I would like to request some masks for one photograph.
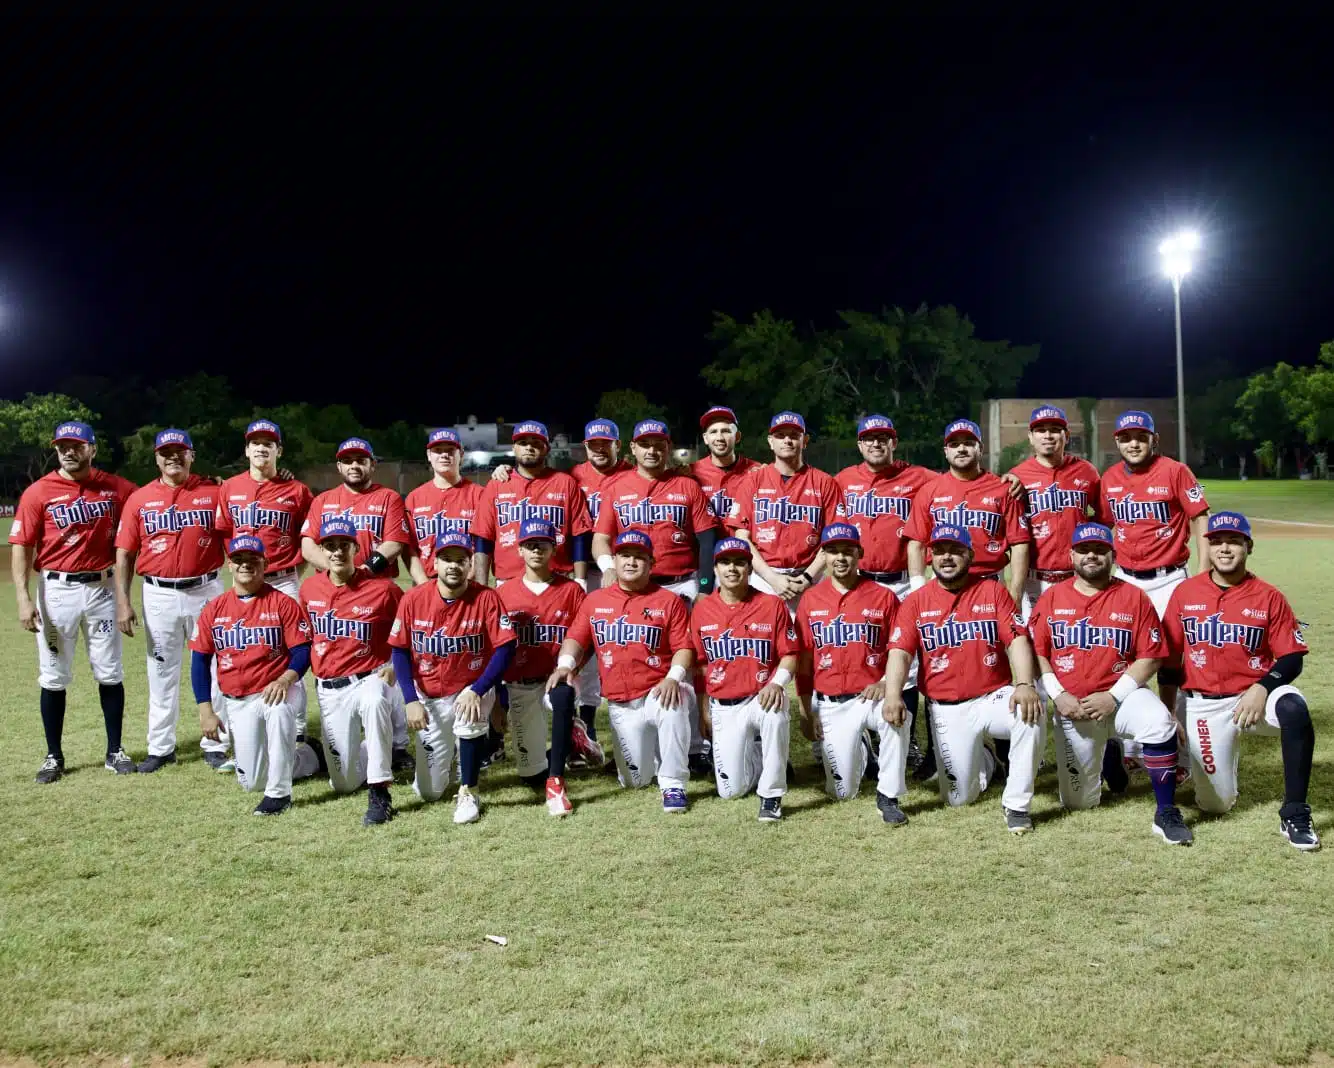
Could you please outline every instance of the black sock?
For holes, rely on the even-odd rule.
[[[40,711],[49,754],[63,760],[62,740],[63,736],[63,726],[66,708],[66,692],[40,688]]]
[[[572,688],[567,684],[562,684],[553,688],[548,695],[552,708],[552,733],[551,744],[548,756],[548,776],[561,778],[565,776],[567,758],[572,744],[572,728],[575,694]]]
[[[1297,727],[1282,725],[1280,739],[1284,777],[1284,799],[1286,804],[1301,804],[1307,801],[1315,741],[1314,729],[1308,715]]]
[[[482,758],[485,751],[486,739],[480,738],[461,738],[459,742],[459,760],[461,785],[473,788],[477,786],[479,778]]]
[[[919,693],[917,687],[911,687],[903,690],[902,696],[906,709],[914,718],[915,725],[919,704]]]
[[[596,740],[596,731],[595,722],[597,706],[587,705],[581,705],[579,708],[579,716],[586,726],[588,734],[591,739]]]
[[[104,720],[107,739],[107,753],[108,755],[122,748],[122,729],[124,714],[125,696],[123,683],[99,684],[99,694]]]
[[[993,744],[996,758],[1008,769],[1010,752],[1010,740],[997,738],[993,740]]]

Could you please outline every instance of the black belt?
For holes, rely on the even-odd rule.
[[[1235,698],[1239,694],[1224,694],[1210,693],[1192,690],[1185,690],[1186,697],[1209,700],[1223,700]]]
[[[1063,581],[1073,576],[1074,571],[1065,571],[1034,569],[1030,569],[1028,574],[1030,578],[1036,579],[1040,581],[1055,582]]]
[[[515,680],[508,680],[506,685],[518,685],[527,686],[543,684],[548,680],[549,676],[542,676],[528,677]]]
[[[655,574],[651,575],[651,581],[659,585],[672,584],[689,580],[696,577],[697,572],[693,571],[677,575],[663,575]]]
[[[734,706],[745,703],[753,699],[753,697],[724,698],[716,698],[710,697],[710,704],[715,704],[728,707]]]
[[[145,582],[161,588],[177,590],[185,590],[197,588],[208,582],[215,580],[219,576],[219,571],[213,571],[204,575],[182,579],[171,579],[148,575],[141,576]]]
[[[1120,570],[1126,574],[1138,579],[1145,580],[1161,577],[1185,569],[1185,564],[1180,564],[1144,570],[1138,570],[1121,566]]]
[[[296,566],[275,571],[266,572],[264,576],[265,580],[283,578],[297,573],[298,569]]]
[[[327,679],[317,679],[317,688],[329,690],[339,690],[348,687],[374,673],[375,668],[358,674]]]
[[[46,579],[85,584],[99,582],[106,578],[112,577],[114,570],[110,568],[103,571],[89,571],[73,573],[64,573],[56,571],[46,571],[44,575]]]
[[[879,572],[863,570],[859,572],[862,576],[870,579],[875,582],[892,583],[902,582],[909,577],[907,571],[903,570],[892,572]]]
[[[860,697],[860,691],[851,693],[831,695],[817,692],[815,695],[820,701],[835,703],[842,703]]]

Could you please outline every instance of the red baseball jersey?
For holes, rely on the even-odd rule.
[[[317,572],[303,582],[299,591],[301,600],[307,611],[313,633],[312,668],[316,677],[324,679],[361,674],[378,668],[390,659],[388,640],[403,592],[395,583],[358,571],[346,584],[338,585],[324,572]]]
[[[687,610],[681,597],[651,582],[645,589],[632,593],[626,591],[618,584],[591,592],[583,601],[577,619],[566,635],[596,656],[603,694],[609,701],[628,702],[642,698],[667,675],[674,653],[691,647]]]
[[[551,565],[553,570],[567,574],[573,569],[571,538],[592,531],[583,494],[572,475],[548,469],[531,480],[522,476],[516,467],[506,482],[489,482],[484,488],[472,529],[473,535],[494,543],[493,572],[498,579],[513,579],[523,574],[524,566],[516,547],[521,522],[531,519],[544,519],[555,525],[557,544]]]
[[[115,542],[116,548],[137,554],[135,567],[138,574],[171,579],[193,578],[221,569],[225,557],[223,539],[214,529],[221,488],[214,481],[191,474],[178,488],[158,479],[134,491],[125,504]]]
[[[733,512],[737,504],[736,494],[745,477],[760,465],[757,461],[740,455],[727,467],[718,467],[710,453],[692,464],[690,470],[708,502],[710,511],[723,527],[730,531],[734,521]]]
[[[1174,663],[1178,657],[1185,672],[1185,689],[1217,694],[1232,695],[1242,693],[1268,672],[1279,657],[1308,652],[1302,625],[1296,618],[1286,597],[1275,587],[1251,574],[1235,587],[1220,588],[1207,572],[1186,579],[1173,590],[1163,622]]]
[[[1114,463],[1101,477],[1101,520],[1114,527],[1117,564],[1133,570],[1186,565],[1190,554],[1190,520],[1207,512],[1209,508],[1202,488],[1186,465],[1168,457],[1156,456],[1144,472],[1134,472],[1123,462]]]
[[[457,485],[441,488],[432,480],[410,491],[405,501],[412,539],[412,547],[420,559],[428,577],[434,578],[435,539],[439,534],[451,532],[470,533],[483,493],[483,486],[464,478]]]
[[[445,600],[439,592],[438,583],[431,582],[414,587],[403,595],[389,637],[390,646],[409,650],[413,660],[415,685],[422,696],[437,698],[454,695],[481,677],[496,647],[515,641],[515,634],[496,591],[471,581],[463,595],[453,600]]]
[[[730,604],[716,591],[696,601],[689,618],[692,642],[710,697],[731,699],[752,697],[767,683],[781,659],[800,651],[797,635],[784,601],[775,595],[751,589],[741,602]]]
[[[505,676],[506,681],[540,678],[544,680],[554,670],[560,646],[577,617],[585,595],[581,587],[571,579],[557,575],[542,591],[535,593],[522,577],[505,583],[497,592],[513,627],[518,642],[514,658]]]
[[[790,569],[806,567],[817,556],[820,535],[824,527],[836,521],[839,502],[839,488],[834,478],[807,464],[791,477],[782,476],[771,463],[757,466],[737,484],[736,514],[731,529],[747,529],[754,548],[770,567]]]
[[[884,678],[889,638],[900,608],[900,602],[892,591],[869,580],[861,580],[851,591],[844,593],[828,578],[806,591],[798,606],[796,628],[802,651],[811,654],[816,691],[828,695],[856,693]]]
[[[843,469],[836,477],[840,492],[839,516],[859,530],[863,552],[861,570],[881,573],[903,571],[908,567],[905,528],[910,518],[916,493],[925,485],[937,477],[936,472],[901,461],[897,461],[874,473],[865,463]]]
[[[699,565],[697,535],[714,528],[717,523],[697,482],[692,477],[672,473],[662,478],[650,479],[633,470],[622,474],[604,484],[601,511],[595,528],[598,533],[614,537],[623,530],[636,528],[649,532],[654,548],[653,574],[665,576],[681,576],[696,571]]]
[[[243,533],[258,536],[266,549],[266,571],[271,573],[302,565],[300,534],[312,500],[310,489],[299,481],[255,480],[248,471],[229,478],[222,483],[216,528],[226,540]]]
[[[1071,542],[1075,528],[1091,515],[1097,515],[1101,509],[1100,480],[1096,469],[1089,461],[1073,456],[1066,456],[1058,468],[1047,467],[1034,456],[1015,466],[1010,473],[1018,477],[1028,492],[1027,517],[1033,549],[1030,558],[1030,567],[1044,571],[1073,572],[1070,557]]]
[[[975,480],[965,481],[948,471],[936,476],[919,490],[906,529],[910,539],[925,544],[929,543],[932,527],[938,523],[954,523],[969,531],[975,556],[969,573],[979,575],[995,574],[1003,570],[1009,561],[1009,546],[1030,542],[1028,522],[1020,502],[1009,496],[1007,485],[996,475],[985,471]]]
[[[365,492],[357,493],[342,485],[319,494],[312,501],[300,532],[302,536],[318,540],[323,519],[337,515],[351,522],[357,531],[357,550],[355,561],[357,567],[365,564],[371,553],[383,542],[401,543],[408,552],[413,546],[403,499],[396,491],[378,484],[371,484]],[[379,577],[392,578],[398,574],[396,564]]]
[[[1132,584],[1113,578],[1108,588],[1090,596],[1079,591],[1073,577],[1048,588],[1039,598],[1028,621],[1035,652],[1049,661],[1061,685],[1078,698],[1110,689],[1133,662],[1142,658],[1165,659],[1168,655],[1160,620],[1147,594]]]
[[[33,563],[35,569],[74,573],[104,570],[114,566],[114,542],[123,507],[136,490],[134,483],[117,475],[93,468],[85,480],[67,479],[58,472],[51,472],[29,485],[22,493],[8,539],[9,543],[35,548]]]
[[[600,514],[603,491],[606,482],[627,471],[634,470],[634,465],[625,459],[620,459],[604,472],[600,470],[591,463],[586,461],[575,466],[570,473],[579,485],[583,493],[590,522],[595,524]]]
[[[232,588],[207,603],[197,621],[190,643],[191,650],[215,655],[219,687],[224,695],[237,698],[258,694],[286,671],[292,649],[311,642],[311,627],[306,612],[296,600],[266,584],[252,597],[241,597]]]
[[[927,698],[944,703],[958,703],[988,694],[1012,682],[1006,648],[1026,631],[1011,597],[999,579],[972,577],[961,591],[950,592],[935,579],[908,595],[901,606],[891,638],[891,647],[920,657],[919,688]]]

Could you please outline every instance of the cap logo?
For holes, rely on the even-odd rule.
[[[534,421],[526,421],[516,425],[512,433],[512,438],[517,438],[523,436],[537,436],[544,439],[548,438],[548,434],[547,429],[544,424]]]

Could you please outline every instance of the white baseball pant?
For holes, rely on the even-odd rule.
[[[598,707],[602,700],[601,685],[596,654],[590,655],[578,672],[575,682],[575,687],[578,697],[578,705]]]
[[[427,728],[417,732],[416,759],[416,770],[413,788],[415,793],[425,801],[434,801],[442,797],[449,784],[450,776],[455,760],[456,738],[475,738],[486,736],[496,697],[492,688],[481,699],[482,714],[478,723],[465,725],[456,722],[454,711],[455,695],[438,698],[423,697],[422,701],[427,714]]]
[[[1282,733],[1275,709],[1280,698],[1289,694],[1305,698],[1296,686],[1284,685],[1276,688],[1268,695],[1262,720],[1244,730],[1231,720],[1242,695],[1222,698],[1186,697],[1186,729],[1197,804],[1202,811],[1213,813],[1228,812],[1238,798],[1239,738],[1243,732],[1273,736]]]
[[[1021,608],[1023,619],[1027,622],[1036,603],[1043,593],[1059,583],[1038,578],[1031,570],[1025,580]]]
[[[1015,687],[1008,685],[973,700],[950,704],[931,702],[941,798],[952,807],[973,803],[986,788],[995,766],[994,759],[984,745],[985,738],[1010,740],[1009,770],[1002,796],[1003,807],[1027,813],[1033,796],[1036,771],[1045,747],[1045,714],[1038,724],[1025,724],[1020,716],[1010,711],[1009,702]]]
[[[1167,708],[1152,690],[1139,688],[1126,698],[1111,718],[1104,720],[1071,720],[1058,714],[1054,716],[1058,736],[1056,740],[1059,792],[1063,807],[1072,810],[1092,808],[1101,803],[1102,762],[1106,742],[1111,736],[1145,745],[1169,742],[1175,736],[1175,723]]]
[[[390,766],[392,739],[390,687],[374,672],[339,689],[331,689],[319,680],[316,684],[322,734],[330,783],[335,792],[342,794],[354,792],[367,782],[386,783],[392,779]]]
[[[883,701],[869,701],[857,696],[841,702],[828,701],[817,693],[813,700],[813,711],[818,715],[823,737],[826,794],[839,801],[857,797],[866,769],[867,754],[862,744],[864,728],[878,734],[879,743],[877,791],[895,800],[907,794],[906,763],[912,724],[911,714],[906,715],[903,725],[894,728],[883,719]]]
[[[73,680],[73,660],[78,634],[82,631],[92,674],[98,685],[112,685],[123,681],[121,635],[116,626],[116,605],[111,571],[107,570],[100,581],[83,583],[48,577],[46,572],[39,573],[37,582],[39,682],[41,689],[64,691]]]
[[[203,607],[224,590],[221,580],[217,577],[191,589],[180,590],[156,586],[146,579],[141,586],[148,684],[147,749],[149,755],[164,756],[176,749],[179,716],[182,667],[188,641]],[[225,731],[219,741],[201,738],[201,748],[206,752],[226,753],[228,741]],[[212,661],[214,705],[218,704],[220,693],[216,684],[216,657]]]
[[[695,695],[689,685],[680,685],[680,700],[675,708],[668,709],[650,694],[630,702],[609,702],[609,716],[616,740],[616,757],[619,781],[623,787],[638,788],[649,785],[656,774],[660,789],[684,788],[689,778],[688,751],[690,736],[690,720],[696,704]]]
[[[551,708],[545,689],[545,682],[533,684],[506,683],[509,696],[508,724],[515,743],[517,773],[522,777],[546,773],[548,769],[547,751],[549,740],[548,716]]]
[[[679,581],[661,584],[663,589],[682,597],[686,601],[688,609],[700,594],[697,573]],[[698,701],[692,704],[690,724],[689,756],[696,756],[706,752],[705,741],[702,734]]]
[[[406,720],[406,705],[403,699],[401,691],[397,685],[388,686],[389,693],[392,749],[405,750],[409,743],[409,738]]]
[[[291,796],[296,755],[295,750],[294,713],[290,697],[295,685],[289,692],[289,700],[275,705],[266,705],[262,693],[241,697],[224,696],[222,700],[232,741],[237,781],[247,793],[262,788],[265,796],[278,798]]]
[[[296,735],[306,735],[308,724],[307,716],[308,701],[304,677],[289,692],[289,700],[293,704],[294,715],[293,723]],[[277,578],[266,576],[266,583],[300,603],[299,590],[301,577],[299,568],[294,568],[289,573]]]
[[[761,798],[781,798],[787,791],[786,774],[790,736],[790,713],[785,693],[781,702],[773,711],[764,711],[755,695],[740,704],[725,705],[714,699],[709,699],[713,736],[713,760],[718,794],[722,799],[742,798],[753,789]],[[759,745],[754,739],[759,734]]]
[[[1141,579],[1126,573],[1119,565],[1115,571],[1115,576],[1141,589],[1148,595],[1160,619],[1165,615],[1172,593],[1188,576],[1188,570],[1186,566],[1170,571],[1166,574],[1147,579]],[[1173,712],[1178,721],[1184,722],[1186,700],[1183,692],[1179,691]],[[1126,744],[1124,750],[1127,757],[1138,759],[1141,754],[1140,744],[1132,741]]]

